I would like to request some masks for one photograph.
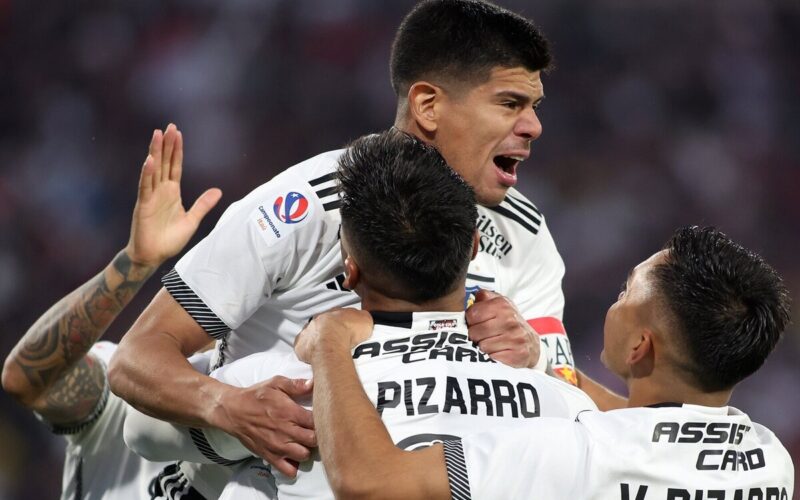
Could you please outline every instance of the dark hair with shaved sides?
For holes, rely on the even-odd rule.
[[[685,227],[676,231],[664,248],[668,251],[665,263],[654,267],[651,276],[676,325],[675,335],[679,335],[686,358],[682,368],[688,372],[697,386],[707,392],[729,389],[758,369],[776,345],[790,319],[788,292],[777,272],[758,255],[742,247],[714,228]]]
[[[392,47],[391,64],[391,78],[393,89],[398,96],[404,96],[413,83],[427,79],[439,84],[444,80],[452,82],[482,82],[488,80],[491,69],[497,67],[511,68],[522,66],[530,71],[547,70],[552,63],[547,40],[538,28],[530,21],[519,15],[487,2],[474,0],[429,0],[420,2],[403,20],[398,30]]]
[[[380,134],[362,137],[351,144],[339,161],[338,179],[341,191],[342,232],[365,280],[384,295],[417,303],[423,303],[443,296],[463,284],[471,256],[477,217],[477,209],[473,191],[459,175],[449,167],[437,150],[409,134],[392,129]]]

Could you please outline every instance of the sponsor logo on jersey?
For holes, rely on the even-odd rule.
[[[506,236],[499,231],[495,225],[493,220],[486,214],[481,214],[477,222],[477,227],[480,233],[479,244],[479,251],[480,251],[496,258],[499,260],[508,255],[512,248],[512,244],[507,240]]]
[[[263,200],[252,213],[252,219],[258,227],[258,233],[267,245],[271,247],[286,239],[291,233],[304,225],[313,221],[313,213],[314,207],[310,200],[311,194],[299,188],[288,186],[284,183],[273,187],[265,193]]]
[[[286,224],[295,224],[304,220],[310,214],[308,198],[297,192],[293,191],[284,196],[279,196],[275,201],[273,205],[273,210],[277,218],[282,222]]]
[[[262,231],[265,231],[269,228],[274,234],[276,238],[280,238],[281,234],[280,233],[262,205],[257,208],[262,216],[262,217],[257,219],[257,222]]]
[[[433,330],[452,329],[457,327],[458,323],[457,319],[441,319],[439,320],[433,320],[429,321],[428,330]]]

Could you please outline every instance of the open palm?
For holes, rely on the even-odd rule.
[[[219,200],[222,193],[218,188],[211,188],[202,194],[188,211],[184,209],[181,197],[180,182],[182,173],[183,147],[182,134],[174,124],[170,124],[163,133],[159,130],[154,131],[149,149],[149,153],[142,168],[136,205],[134,209],[130,238],[126,250],[132,261],[142,265],[157,266],[181,251],[198,228],[200,222]]]

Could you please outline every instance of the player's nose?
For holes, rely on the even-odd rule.
[[[530,108],[520,115],[515,125],[514,134],[530,141],[536,140],[542,134],[542,126],[534,108]]]

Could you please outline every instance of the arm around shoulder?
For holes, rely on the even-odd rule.
[[[123,338],[110,363],[108,376],[112,391],[133,406],[146,414],[192,426],[212,426],[211,415],[223,392],[225,385],[195,371],[186,358],[212,340],[199,324],[162,288]]]

